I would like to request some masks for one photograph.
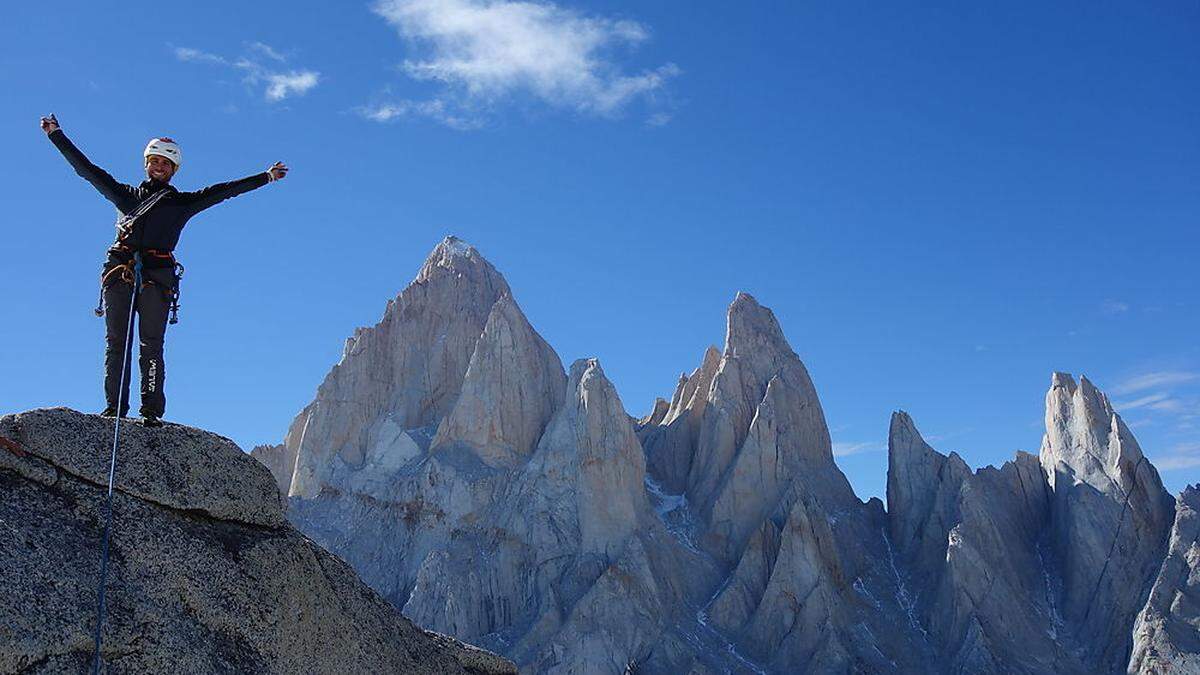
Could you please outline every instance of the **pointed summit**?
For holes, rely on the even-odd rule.
[[[1132,486],[1134,469],[1145,460],[1141,449],[1105,395],[1085,377],[1080,376],[1078,386],[1070,374],[1054,372],[1046,400],[1045,420],[1046,432],[1042,447],[1041,461],[1052,487],[1056,484],[1056,474],[1063,474],[1085,482],[1111,496],[1122,498]]]
[[[721,363],[720,351],[710,345],[705,352],[700,366],[689,375],[681,374],[668,409],[658,425],[642,427],[639,433],[645,451],[648,471],[670,494],[679,494],[685,490],[695,448],[698,429],[708,402],[709,391]]]
[[[794,355],[783,334],[781,327],[771,310],[759,304],[753,296],[744,292],[739,292],[730,306],[727,315],[727,331],[725,349],[725,356],[744,357],[753,351],[767,350],[772,354],[790,354]]]
[[[728,309],[725,350],[711,384],[707,389],[707,401],[697,433],[697,443],[687,482],[687,497],[705,516],[719,496],[726,473],[733,467],[762,404],[773,410],[772,420],[783,425],[784,448],[778,462],[792,467],[795,462],[816,458],[832,463],[828,431],[816,392],[806,368],[787,342],[773,313],[747,293],[739,293]],[[762,447],[755,442],[754,454],[776,445],[764,435]],[[767,403],[768,384],[777,379],[776,398]],[[772,438],[776,432],[765,428],[761,430]],[[783,400],[791,401],[792,405],[779,407]],[[734,539],[740,542],[743,531]]]
[[[458,237],[450,235],[437,244],[427,257],[414,280],[414,284],[423,284],[442,276],[462,277],[485,286],[498,296],[510,291],[502,275],[479,252],[476,248]]]
[[[958,520],[958,502],[961,485],[971,477],[971,470],[957,454],[943,455],[932,448],[923,438],[909,414],[898,410],[892,415],[888,441],[887,497],[891,540],[902,556],[928,568],[936,561],[944,558],[949,530]]]
[[[1077,626],[1076,637],[1080,644],[1097,645],[1088,656],[1088,665],[1098,671],[1123,670],[1132,647],[1129,628],[1146,599],[1165,548],[1174,516],[1174,505],[1154,468],[1146,459],[1133,436],[1103,393],[1082,376],[1077,387],[1070,375],[1055,372],[1046,399],[1046,428],[1039,459],[1051,488],[1051,537],[1056,558],[1063,562],[1062,616]]]
[[[549,423],[525,472],[527,483],[522,488],[533,492],[546,504],[558,502],[558,506],[541,510],[566,520],[554,523],[555,532],[578,532],[582,552],[601,555],[611,562],[648,512],[644,484],[646,468],[644,456],[615,388],[595,358],[580,358],[572,364],[562,403]]]
[[[474,350],[464,377],[460,395],[449,415],[441,421],[432,446],[435,450],[447,446],[465,446],[488,466],[512,466],[530,455],[550,418],[562,401],[566,377],[559,357],[530,324],[510,295],[504,294],[496,301]]]
[[[347,342],[343,358],[327,375],[313,402],[302,411],[291,427],[299,432],[288,434],[282,456],[295,459],[289,494],[312,498],[325,489],[386,483],[390,474],[414,455],[415,442],[447,417],[459,398],[466,371],[496,302],[511,293],[502,275],[470,245],[455,237],[447,237],[433,249],[414,281],[389,303],[378,325],[358,329]]]

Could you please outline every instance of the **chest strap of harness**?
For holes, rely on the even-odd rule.
[[[134,226],[137,220],[151,209],[164,197],[172,191],[170,187],[164,187],[140,203],[130,212],[119,217],[116,224],[119,242],[125,242],[131,237],[134,231]]]

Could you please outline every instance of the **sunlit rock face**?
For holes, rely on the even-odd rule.
[[[1119,415],[1115,413],[1106,396],[1083,377],[1078,384],[1068,375],[1057,373],[1046,399],[1046,432],[1039,457],[1051,490],[1049,545],[1061,569],[1060,608],[1071,635],[1080,645],[1093,645],[1087,655],[1088,665],[1097,670],[1117,670],[1127,664],[1131,648],[1130,630],[1163,559],[1174,516],[1174,502],[1163,487],[1158,474]]]
[[[888,502],[858,500],[832,456],[830,435],[815,385],[772,311],[744,292],[730,304],[723,350],[711,347],[643,419],[631,418],[597,359],[577,359],[568,370],[526,319],[502,276],[472,247],[451,237],[436,247],[414,282],[390,303],[380,324],[360,331],[280,444],[255,451],[291,496],[288,516],[298,527],[351,563],[364,579],[419,624],[502,653],[532,673],[601,673],[757,672],[1060,673],[1123,672],[1129,663],[1134,622],[1141,610],[1146,658],[1177,659],[1195,648],[1171,636],[1194,615],[1148,599],[1165,556],[1175,509],[1128,431],[1095,388],[1056,374],[1048,398],[1046,440],[1040,458],[1022,452],[1001,467],[973,471],[957,454],[942,455],[924,441],[909,414],[894,414],[889,435]]]
[[[347,480],[366,469],[369,475],[353,478],[364,485],[386,482],[385,478],[415,458],[413,447],[429,446],[429,438],[459,402],[469,365],[496,303],[510,291],[502,276],[470,246],[450,236],[434,249],[411,284],[394,300],[389,302],[381,321],[371,328],[360,329],[347,341],[342,358],[320,385],[315,400],[298,416],[285,439],[286,457],[295,457],[288,494],[308,498],[316,497],[325,487],[344,488]],[[500,311],[493,325],[493,340],[505,339],[498,332],[522,330],[520,312],[514,308]],[[503,442],[501,438],[490,450],[500,453]]]

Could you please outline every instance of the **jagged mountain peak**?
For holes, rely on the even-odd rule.
[[[727,315],[727,329],[724,353],[726,356],[745,357],[753,353],[765,350],[771,354],[794,354],[773,312],[762,305],[749,293],[739,292],[729,307]]]
[[[889,438],[907,438],[912,437],[924,442],[910,414],[903,410],[897,410],[892,413],[889,426]]]
[[[465,446],[488,466],[511,466],[519,463],[531,453],[546,424],[561,401],[566,378],[559,357],[530,324],[510,294],[505,292],[494,303],[471,355],[458,398],[447,417],[440,421],[432,448]]]
[[[599,359],[594,357],[578,358],[570,365],[569,376],[573,384],[582,380],[586,375],[590,377],[605,377]]]
[[[1080,376],[1078,385],[1070,374],[1057,372],[1052,375],[1051,385],[1046,397],[1045,421],[1046,431],[1041,450],[1041,461],[1053,487],[1056,473],[1066,473],[1104,489],[1106,481],[1114,481],[1124,489],[1128,489],[1129,474],[1145,459],[1141,448],[1105,394],[1084,376]]]
[[[495,289],[499,295],[509,291],[506,280],[486,258],[472,245],[450,234],[437,244],[427,257],[414,280],[415,284],[423,284],[442,276],[462,277]]]
[[[924,439],[910,415],[901,410],[893,413],[889,430],[888,449],[887,500],[892,539],[904,558],[933,560],[943,557],[948,527],[944,524],[955,520],[960,486],[973,475],[965,462],[954,453],[947,456],[934,450]]]
[[[656,397],[650,413],[637,421],[638,429],[647,426],[660,424],[665,418],[671,407],[671,403],[662,397]]]
[[[1092,668],[1111,670],[1128,664],[1129,627],[1145,601],[1154,574],[1163,555],[1174,514],[1174,503],[1163,487],[1157,471],[1144,456],[1137,442],[1103,393],[1083,376],[1076,387],[1068,374],[1055,373],[1046,397],[1046,428],[1039,459],[1051,493],[1051,543],[1056,557],[1064,563],[1062,616],[1075,624],[1080,643],[1098,645],[1084,661]],[[1097,595],[1107,600],[1099,607],[1093,600]]]
[[[889,472],[904,468],[910,464],[928,462],[927,455],[937,455],[939,463],[952,458],[958,463],[966,464],[952,451],[948,456],[938,452],[927,443],[910,414],[902,410],[896,410],[891,416],[888,439],[889,463]]]
[[[1077,386],[1074,377],[1069,373],[1058,371],[1052,372],[1051,388],[1064,388],[1073,394]]]
[[[1080,375],[1078,383],[1070,373],[1056,372],[1052,376],[1050,389],[1047,395],[1046,411],[1048,424],[1051,419],[1062,419],[1073,415],[1080,421],[1092,426],[1106,427],[1111,426],[1111,419],[1115,412],[1107,396],[1084,375]]]
[[[708,346],[699,368],[681,375],[669,402],[659,398],[647,418],[632,420],[597,359],[578,359],[566,369],[524,318],[499,274],[471,245],[449,237],[434,249],[414,284],[398,297],[380,326],[368,331],[293,425],[283,451],[257,453],[268,462],[299,447],[289,517],[335,548],[412,617],[509,655],[534,672],[625,672],[729,672],[745,665],[764,672],[847,672],[853,663],[898,672],[1117,672],[1143,585],[1162,553],[1152,549],[1170,522],[1169,506],[1159,504],[1156,475],[1102,392],[1085,378],[1055,372],[1047,400],[1048,451],[973,472],[958,454],[934,451],[907,412],[897,409],[889,423],[888,503],[859,501],[832,457],[828,427],[808,371],[789,345],[773,312],[747,293],[738,293],[728,308],[724,351]],[[1059,493],[1046,478],[1061,457]],[[1087,461],[1104,465],[1099,471],[1075,471]]]

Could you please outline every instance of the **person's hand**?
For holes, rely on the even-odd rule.
[[[54,131],[59,129],[60,127],[56,119],[54,114],[51,114],[47,117],[41,117],[40,124],[43,131],[48,135]]]
[[[272,182],[286,177],[289,168],[281,162],[277,162],[268,169],[268,173],[270,174]]]

